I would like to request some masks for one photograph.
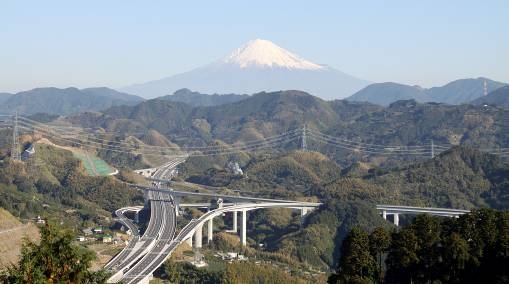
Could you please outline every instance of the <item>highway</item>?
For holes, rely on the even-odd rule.
[[[161,213],[164,209],[164,205],[162,201],[156,200],[152,200],[152,194],[156,199],[160,199],[160,193],[156,193],[148,192],[148,197],[150,198],[151,214],[150,220],[146,230],[142,237],[136,242],[136,244],[125,253],[121,252],[122,256],[114,258],[108,265],[109,270],[114,273],[110,279],[114,279],[120,276],[148,251],[153,245],[160,232],[165,220],[164,219]]]
[[[187,225],[183,228],[174,241],[174,245],[176,246],[192,236],[197,228],[204,225],[206,221],[212,218],[222,215],[223,213],[235,211],[240,211],[244,210],[247,211],[266,208],[306,208],[306,209],[319,207],[322,203],[315,203],[303,202],[293,201],[295,202],[282,203],[278,202],[258,203],[247,203],[230,206],[216,209],[208,212],[203,215],[198,219],[194,219]]]
[[[161,188],[161,183],[166,180],[176,166],[185,160],[185,156],[178,159],[173,160],[158,168],[151,179],[156,181],[155,187],[132,185],[145,191],[151,207],[151,216],[147,229],[141,238],[134,238],[128,246],[108,264],[107,268],[115,273],[107,282],[139,283],[148,281],[148,277],[168,258],[175,248],[185,240],[192,237],[197,228],[207,221],[226,212],[240,210],[247,211],[262,208],[293,208],[308,209],[318,207],[321,203],[304,202],[224,195],[220,194],[207,194],[187,192]],[[177,209],[173,199],[174,196],[185,196],[187,195],[206,197],[224,198],[237,201],[252,202],[239,204],[228,204],[229,206],[216,209],[208,212],[198,219],[194,219],[183,228],[175,239],[176,227]],[[118,211],[120,220],[129,227],[134,224],[124,216],[122,210]],[[245,217],[243,234],[245,240]],[[205,204],[197,204],[201,207]]]
[[[150,179],[160,183],[161,182],[171,180],[172,177],[175,169],[178,165],[184,162],[187,158],[187,156],[180,156],[159,167],[158,168]],[[160,184],[156,185],[160,186]]]
[[[164,261],[169,253],[167,250],[171,243],[176,231],[176,210],[172,198],[169,194],[159,193],[160,201],[163,205],[162,211],[157,212],[157,214],[162,216],[163,224],[159,235],[150,251],[123,276],[122,281],[126,283],[138,283],[153,273]]]
[[[165,232],[164,226],[167,222],[164,218],[166,214],[162,213],[166,209],[167,201],[171,201],[164,192],[159,192],[147,191],[147,197],[150,201],[151,211],[151,216],[146,230],[141,238],[135,225],[127,218],[123,214],[122,208],[116,211],[116,215],[119,216],[121,222],[125,224],[136,234],[126,247],[105,266],[106,269],[114,273],[110,280],[115,282],[118,277],[122,277],[123,273],[129,269],[133,264],[141,258],[155,245],[157,245],[157,239],[160,234]],[[153,177],[158,180],[171,179],[168,174],[172,174],[175,167],[186,160],[187,156],[177,157],[157,169]],[[159,181],[156,185],[161,186]],[[132,227],[136,229],[131,229]]]
[[[179,191],[172,188],[166,188],[154,187],[136,184],[128,184],[131,186],[135,187],[139,189],[151,191],[156,192],[171,192],[171,195],[175,197],[178,196],[195,196],[202,197],[221,198],[225,200],[240,201],[265,202],[293,203],[298,202],[302,203],[303,202],[289,200],[275,199],[263,198],[251,197],[236,195],[231,195],[212,193],[204,193],[185,191]],[[320,203],[307,202],[312,207]]]

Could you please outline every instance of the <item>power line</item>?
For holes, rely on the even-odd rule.
[[[20,151],[20,147],[18,131],[18,114],[16,111],[13,121],[13,128],[12,141],[11,158],[16,161],[20,161],[21,159]]]
[[[173,150],[188,151],[199,150],[220,149],[225,147],[220,145],[216,146],[198,146],[194,147],[182,146],[165,146],[143,145],[143,148],[147,148],[154,151],[159,150]],[[279,135],[271,136],[256,140],[252,140],[243,142],[237,145],[233,145],[230,147],[237,147],[248,146],[254,144],[258,144],[278,139],[302,131],[299,129],[293,129]],[[91,143],[99,145],[108,144],[109,147],[126,148],[122,146],[111,145],[111,144],[124,145],[134,150],[140,150],[139,148],[135,147],[131,144],[126,142],[111,140],[102,139],[88,136],[84,139],[93,140],[89,143]],[[62,135],[66,135],[69,132],[64,130],[25,118],[22,119],[26,120],[25,125],[29,125],[31,127],[36,127],[56,132]],[[77,134],[72,137],[84,137]],[[33,125],[37,124],[37,126]]]
[[[70,143],[76,144],[93,148],[119,152],[127,152],[132,153],[131,151],[137,152],[141,154],[157,156],[165,155],[162,150],[147,150],[130,147],[126,147],[115,145],[105,145],[100,143],[88,141],[74,137],[66,137],[60,133],[36,126],[24,125],[23,128],[29,130],[35,128],[47,135],[51,138],[56,139]],[[247,149],[253,149],[259,147],[273,146],[276,144],[284,143],[288,138],[294,138],[297,134],[285,134],[278,138],[270,140],[261,140],[256,143],[244,145],[230,146],[216,146],[200,150],[201,152],[206,154],[211,153],[220,153],[224,150],[229,152],[233,150],[244,151]],[[175,153],[175,150],[171,151]],[[182,152],[181,150],[176,152]]]

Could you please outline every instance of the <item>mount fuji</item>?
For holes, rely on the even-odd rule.
[[[224,94],[228,93],[249,94],[265,91],[294,90],[304,91],[327,100],[340,99],[349,96],[370,84],[370,82],[357,78],[327,66],[314,63],[304,59],[280,47],[268,40],[257,39],[248,42],[225,57],[212,63],[187,72],[158,80],[130,86],[121,89],[122,91],[148,98],[152,98],[170,94],[179,89],[185,88],[204,93],[215,93]]]

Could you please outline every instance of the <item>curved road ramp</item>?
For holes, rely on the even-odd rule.
[[[321,205],[320,203],[265,199],[261,200],[239,200],[239,196],[221,196],[227,199],[233,200],[238,203],[230,203],[226,206],[209,211],[197,219],[191,220],[175,237],[176,229],[177,206],[172,195],[176,192],[157,189],[144,189],[148,192],[145,196],[150,200],[151,215],[147,229],[141,238],[133,233],[133,238],[125,248],[104,267],[113,273],[108,283],[122,282],[127,284],[136,283],[148,283],[153,273],[171,254],[176,248],[185,241],[190,241],[194,238],[194,248],[202,248],[202,232],[204,224],[208,223],[208,241],[212,240],[213,219],[222,215],[227,212],[234,212],[234,217],[238,216],[237,212],[241,213],[240,236],[242,245],[246,245],[246,232],[247,212],[252,210],[268,208],[288,208],[300,210],[302,216]],[[134,224],[122,214],[127,211],[141,210],[139,207],[128,207],[117,210],[118,220],[128,227],[133,232],[138,230]],[[234,221],[234,232],[237,228]],[[179,192],[180,197],[183,192]]]

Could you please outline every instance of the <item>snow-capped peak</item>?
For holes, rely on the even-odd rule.
[[[291,69],[314,70],[324,69],[325,67],[306,60],[278,46],[270,41],[261,39],[256,39],[248,42],[221,60],[220,63],[237,65],[241,68],[246,68],[251,66],[262,67],[275,67]]]

